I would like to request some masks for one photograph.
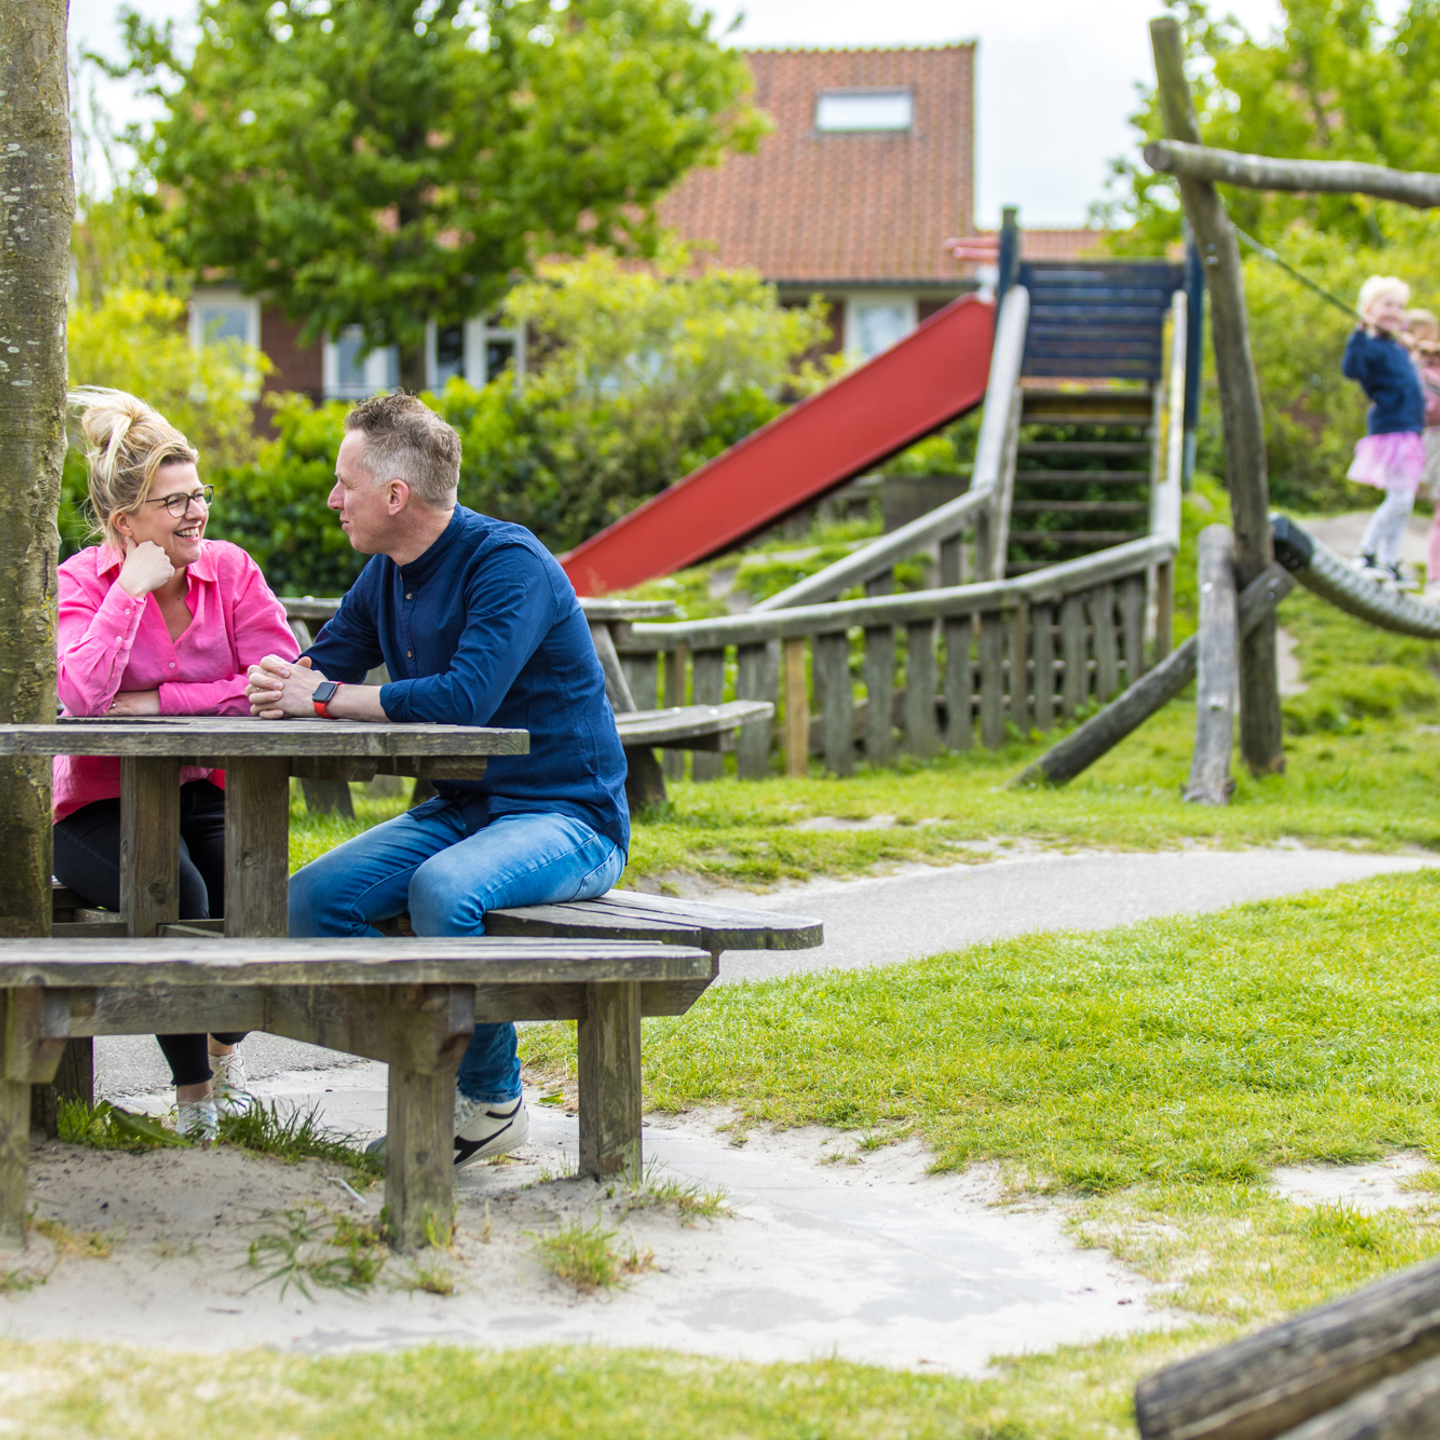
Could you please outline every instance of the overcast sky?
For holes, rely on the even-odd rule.
[[[976,222],[985,227],[997,225],[1001,205],[1018,204],[1024,225],[1076,225],[1084,221],[1088,204],[1102,196],[1107,160],[1132,143],[1126,117],[1134,108],[1136,82],[1152,80],[1147,21],[1163,9],[1158,0],[822,0],[752,0],[749,4],[717,3],[714,8],[724,26],[744,12],[728,43],[746,46],[882,46],[978,39]],[[71,41],[110,54],[118,53],[118,0],[71,0]],[[1266,34],[1281,14],[1277,0],[1230,0],[1229,7],[1254,34]],[[132,0],[133,7],[150,18],[184,20],[194,13],[193,0]],[[102,100],[117,121],[144,119],[147,113],[120,85],[105,85]],[[1394,15],[1400,0],[1381,0],[1381,14]]]

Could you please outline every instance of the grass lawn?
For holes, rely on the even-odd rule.
[[[1077,1239],[1103,1246],[1160,1283],[1197,1322],[1181,1329],[999,1363],[994,1378],[971,1383],[831,1362],[767,1367],[640,1352],[534,1348],[496,1356],[452,1347],[319,1359],[268,1353],[183,1357],[95,1347],[0,1342],[0,1434],[168,1438],[233,1431],[320,1440],[339,1435],[549,1437],[964,1437],[968,1440],[1073,1440],[1134,1435],[1128,1396],[1136,1378],[1173,1359],[1440,1251],[1440,1180],[1420,1177],[1414,1207],[1369,1216],[1343,1204],[1305,1208],[1276,1197],[1265,1182],[1276,1165],[1361,1161],[1408,1148],[1440,1156],[1440,878],[1422,872],[1195,918],[1158,920],[1101,934],[1020,937],[888,968],[712,988],[686,1017],[645,1022],[647,1103],[662,1109],[729,1106],[737,1144],[755,1124],[821,1123],[849,1132],[854,1163],[901,1136],[920,1134],[944,1170],[983,1160],[1001,1165],[1015,1194],[1045,1194],[1070,1207]],[[744,886],[919,861],[975,860],[969,841],[1154,849],[1189,843],[1440,847],[1440,687],[1436,646],[1377,633],[1299,593],[1281,609],[1310,689],[1286,703],[1289,773],[1257,782],[1241,775],[1233,804],[1216,810],[1181,803],[1193,731],[1192,707],[1177,703],[1067,789],[1014,792],[1005,783],[1050,742],[1038,738],[852,778],[672,784],[670,805],[637,823],[628,879],[699,875]],[[295,866],[403,807],[403,800],[359,798],[353,825],[307,816],[297,800],[291,823]],[[574,1070],[573,1026],[524,1027],[522,1053],[544,1073]],[[849,832],[799,828],[806,819],[894,817],[888,828]],[[1187,509],[1187,536],[1224,510],[1205,486]]]

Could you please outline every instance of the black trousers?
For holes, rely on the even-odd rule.
[[[206,919],[224,914],[224,791],[204,779],[183,785],[180,791],[179,920]],[[120,801],[108,798],[86,805],[63,818],[54,826],[54,872],[57,879],[94,906],[119,911]],[[156,1036],[177,1086],[201,1084],[212,1078],[205,1034]],[[242,1034],[215,1034],[216,1041],[231,1045],[244,1038]]]

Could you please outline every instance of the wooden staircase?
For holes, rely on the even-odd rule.
[[[1021,383],[1023,396],[1005,574],[1023,574],[1140,537],[1147,532],[1151,487],[1159,469],[1156,393],[1162,371],[1164,322],[1173,292],[1183,285],[1183,267],[1163,261],[1030,262],[1020,265],[1019,282],[1029,290],[1031,309]]]

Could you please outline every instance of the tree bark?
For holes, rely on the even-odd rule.
[[[1144,146],[1144,160],[1156,171],[1247,188],[1315,193],[1364,193],[1421,208],[1440,207],[1440,175],[1396,170],[1385,166],[1355,162],[1283,159],[1223,150],[1175,140],[1158,140]]]
[[[0,589],[0,723],[53,722],[56,702],[55,623],[56,511],[65,446],[66,320],[70,235],[74,213],[66,60],[66,5],[63,0],[14,0],[0,8],[0,564],[7,581]],[[49,934],[51,869],[50,762],[46,760],[6,759],[0,769],[0,935]]]
[[[7,581],[0,589],[0,723],[54,721],[56,701],[55,615],[56,513],[65,448],[66,310],[74,196],[68,115],[67,8],[64,0],[11,0],[0,8],[0,564]],[[51,763],[16,757],[0,764],[0,936],[49,935],[52,910]],[[23,1191],[30,1111],[27,1085],[0,1076],[0,1151],[12,1172],[0,1212],[0,1245],[23,1243]],[[13,1186],[20,1185],[21,1212],[14,1213]],[[53,1107],[41,1106],[41,1121],[53,1119]]]
[[[1199,551],[1199,611],[1196,713],[1196,738],[1190,778],[1183,797],[1187,802],[1226,805],[1235,787],[1229,771],[1234,731],[1234,710],[1237,669],[1238,626],[1233,537],[1229,527],[1212,524],[1201,533]]]
[[[1181,174],[1179,180],[1182,200],[1201,256],[1211,297],[1211,321],[1226,447],[1227,473],[1235,535],[1237,584],[1243,589],[1262,573],[1273,559],[1268,518],[1269,502],[1262,410],[1250,347],[1239,250],[1233,228],[1212,182]],[[1256,775],[1284,771],[1284,756],[1276,661],[1275,619],[1272,612],[1242,641],[1240,651],[1241,752],[1249,768]],[[1164,122],[1170,138],[1199,147],[1201,139],[1183,64],[1183,45],[1178,21],[1168,16],[1152,20],[1150,28]]]

